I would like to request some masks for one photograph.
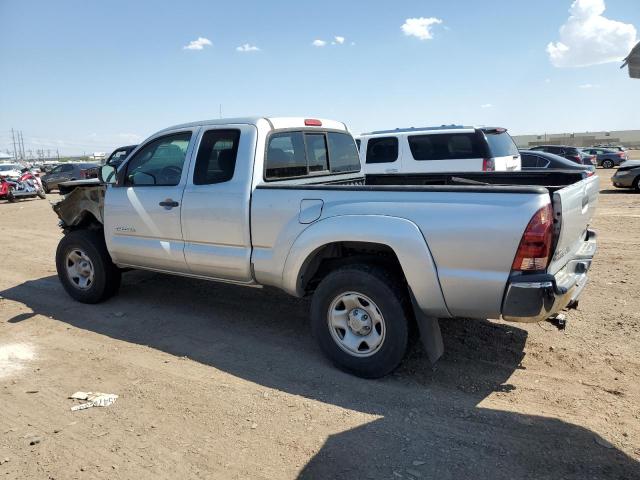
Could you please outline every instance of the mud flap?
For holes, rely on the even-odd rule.
[[[426,316],[417,303],[412,293],[411,292],[411,297],[414,314],[419,329],[421,341],[431,363],[433,364],[444,354],[444,346],[438,320],[437,318]]]

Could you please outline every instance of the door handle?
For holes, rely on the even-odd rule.
[[[159,202],[159,205],[163,207],[168,210],[180,206],[178,202],[171,199],[172,198],[168,198],[163,201]]]

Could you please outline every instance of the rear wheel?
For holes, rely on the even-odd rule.
[[[9,187],[8,190],[6,197],[8,201],[8,202],[13,203],[17,200],[14,194],[14,187]]]
[[[97,303],[105,300],[115,294],[120,287],[121,272],[112,262],[103,237],[101,231],[85,230],[77,230],[67,233],[61,240],[56,251],[56,263],[58,276],[64,288],[71,297],[83,303]]]
[[[602,162],[602,167],[606,169],[608,169],[613,168],[614,164],[615,163],[611,160],[607,159]]]
[[[633,187],[636,190],[634,191],[640,192],[640,176],[639,176],[634,180]]]
[[[312,330],[324,354],[339,368],[364,378],[379,378],[391,372],[399,365],[406,352],[408,344],[410,311],[407,294],[402,282],[382,268],[363,264],[342,267],[328,274],[320,283],[313,296],[311,310]]]

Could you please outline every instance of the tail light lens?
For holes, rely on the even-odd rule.
[[[81,170],[79,175],[81,179],[85,179],[87,175],[87,171],[85,170]]]
[[[623,152],[619,152],[618,155],[620,158],[625,158],[625,154]]]
[[[528,224],[523,234],[514,260],[512,266],[512,270],[519,271],[540,271],[546,269],[550,257],[553,238],[553,213],[551,205],[549,204],[537,211]]]
[[[493,159],[489,158],[484,158],[483,161],[482,170],[485,171],[495,171],[495,163]]]
[[[318,127],[322,126],[322,122],[320,120],[316,119],[305,119],[304,122],[305,126],[318,126]]]
[[[578,155],[574,156],[571,156],[571,159],[574,161],[578,163],[582,163],[581,161],[581,157]]]

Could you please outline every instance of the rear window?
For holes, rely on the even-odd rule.
[[[412,155],[415,160],[438,160],[459,159],[484,158],[484,148],[479,136],[474,132],[466,133],[435,134],[423,135],[415,135],[407,137]]]
[[[367,143],[366,164],[386,163],[392,163],[396,161],[398,157],[398,139],[395,137],[380,137],[378,138],[370,138]]]
[[[360,171],[360,162],[357,150],[354,146],[354,140],[351,135],[343,133],[329,132],[327,135],[328,140],[330,167],[332,173],[337,173],[356,172]]]
[[[352,136],[346,133],[334,132],[311,132],[291,131],[272,134],[269,138],[266,156],[265,179],[279,179],[305,176],[310,174],[359,172],[360,164],[356,145]]]
[[[488,142],[492,157],[502,157],[519,155],[519,152],[515,144],[510,136],[507,132],[493,133],[486,132],[486,137]]]

